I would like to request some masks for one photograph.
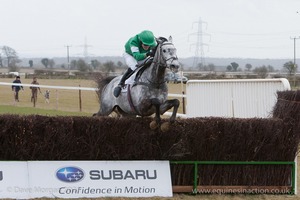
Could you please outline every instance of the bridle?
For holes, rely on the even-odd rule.
[[[159,45],[157,46],[156,52],[154,58],[152,62],[152,64],[158,65],[158,68],[162,68],[164,69],[168,68],[173,71],[173,69],[171,68],[173,61],[179,60],[175,53],[174,55],[176,56],[171,56],[166,59],[164,56],[161,56],[162,53],[163,55],[163,51],[162,46],[166,45],[170,45],[175,46],[170,42],[162,42],[164,43],[159,43]],[[138,85],[144,85],[150,88],[159,88],[167,81],[159,82],[154,82],[148,79],[146,80],[150,83],[146,83],[137,81],[133,86]],[[168,67],[167,62],[170,61],[171,61],[171,63]],[[163,57],[161,58],[163,59],[159,59],[159,57]],[[158,53],[157,51],[158,49],[159,51]],[[156,54],[159,53],[159,55]]]
[[[160,58],[158,62],[156,61],[152,61],[157,64],[161,67],[167,68],[171,68],[166,64],[167,62],[167,61],[171,60],[171,63],[173,63],[173,61],[178,60],[178,57],[176,56],[172,56],[166,59],[163,56],[164,63],[161,63],[161,62]],[[162,50],[162,46],[166,45],[170,45],[175,46],[170,42],[164,42],[158,45],[160,53],[159,51],[159,53],[162,54],[163,48]]]

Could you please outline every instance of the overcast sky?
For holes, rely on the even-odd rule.
[[[0,46],[8,46],[15,49],[20,57],[65,57],[67,53],[67,45],[71,46],[69,50],[70,56],[83,56],[86,43],[89,56],[121,56],[124,49],[125,42],[131,37],[145,29],[152,30],[155,36],[173,37],[173,42],[177,50],[178,57],[188,57],[201,54],[201,45],[196,45],[202,42],[203,56],[208,57],[237,58],[287,58],[293,59],[294,53],[294,45],[292,37],[300,37],[300,0],[172,0],[151,0],[147,1],[141,0],[0,0],[0,17],[1,21],[0,36]],[[297,42],[297,57],[300,57],[300,38]],[[202,30],[198,27],[202,24]]]

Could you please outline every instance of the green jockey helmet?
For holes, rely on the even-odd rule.
[[[147,30],[142,31],[139,35],[139,38],[142,43],[147,46],[151,46],[152,47],[157,45],[156,42],[155,38],[152,32]]]

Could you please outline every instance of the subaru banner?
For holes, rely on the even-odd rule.
[[[43,197],[56,198],[85,198],[108,197],[150,197],[155,196],[168,197],[172,197],[172,189],[170,173],[169,161],[30,161],[28,162],[19,162],[24,165],[22,170],[13,171],[11,167],[7,164],[8,168],[4,168],[2,163],[11,163],[9,162],[0,162],[0,195],[4,198],[39,198]],[[4,184],[5,179],[10,180],[9,184]]]

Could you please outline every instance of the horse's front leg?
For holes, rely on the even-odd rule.
[[[155,120],[150,123],[150,127],[152,130],[156,129],[159,125],[161,120],[160,113],[160,108],[161,104],[159,100],[157,98],[153,98],[152,100],[151,98],[151,105],[155,107]]]
[[[168,131],[170,127],[170,124],[174,123],[175,121],[176,116],[178,108],[180,104],[179,100],[177,99],[174,99],[170,100],[166,100],[160,107],[160,114],[164,114],[165,112],[173,107],[173,111],[171,116],[169,120],[169,122],[165,122],[162,124],[161,125],[160,129],[164,132]]]
[[[160,107],[160,114],[164,114],[165,112],[173,107],[173,111],[171,116],[169,120],[171,122],[169,123],[174,123],[176,118],[176,116],[180,103],[178,99],[172,99],[170,100],[166,100]]]

